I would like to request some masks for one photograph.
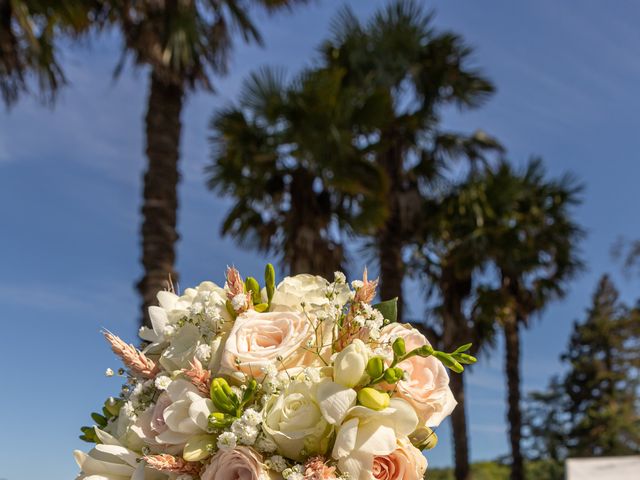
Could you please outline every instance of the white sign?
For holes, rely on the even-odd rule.
[[[566,462],[566,480],[640,480],[640,456],[624,456],[622,457],[582,458],[568,459]]]

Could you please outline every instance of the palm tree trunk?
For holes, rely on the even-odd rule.
[[[452,373],[450,377],[450,387],[452,392],[458,403],[451,415],[451,420],[453,435],[455,468],[454,472],[456,480],[468,480],[472,479],[469,462],[469,447],[466,412],[464,386],[464,380],[463,375]]]
[[[314,176],[308,171],[300,167],[292,173],[291,188],[291,208],[289,214],[289,224],[285,230],[291,235],[287,240],[285,247],[285,260],[290,276],[303,273],[323,276],[324,278],[331,279],[335,271],[343,269],[344,253],[341,245],[335,245],[327,236],[331,214],[323,204],[322,198],[313,190]]]
[[[519,323],[517,319],[505,322],[504,331],[505,335],[506,371],[508,391],[508,411],[509,435],[512,457],[511,480],[524,480],[523,461],[520,445],[521,443],[521,433],[522,417],[520,407],[520,352]]]
[[[403,244],[401,235],[397,226],[397,219],[392,211],[383,228],[379,235],[380,287],[380,298],[383,300],[389,300],[398,297],[397,312],[397,321],[402,321],[403,307],[403,302],[402,285],[404,277],[404,264],[402,256]]]
[[[400,199],[401,191],[402,161],[402,149],[395,137],[394,132],[390,131],[385,136],[389,145],[388,149],[381,157],[381,165],[389,182],[388,199],[388,216],[383,226],[378,232],[378,250],[380,266],[380,276],[379,291],[381,300],[389,300],[397,297],[397,321],[402,321],[403,305],[402,285],[405,273],[405,268],[402,255],[405,242],[402,221],[401,203]]]
[[[460,338],[469,338],[462,309],[462,301],[468,294],[468,286],[471,282],[456,282],[454,271],[444,269],[443,274],[442,292],[443,296],[443,309],[442,313],[443,329],[443,347],[445,351],[453,351]],[[471,480],[471,475],[469,461],[469,443],[467,425],[464,384],[463,375],[451,372],[450,377],[450,388],[458,404],[451,414],[451,422],[453,437],[454,467],[455,480]]]
[[[147,113],[145,118],[146,130],[146,152],[148,163],[144,179],[143,203],[142,208],[143,221],[142,226],[142,263],[145,273],[137,285],[142,298],[142,323],[149,326],[148,307],[155,304],[157,292],[166,288],[170,279],[175,282],[178,277],[174,269],[175,257],[175,245],[178,239],[176,228],[178,202],[177,197],[179,147],[181,128],[180,121],[184,91],[181,85],[164,82],[153,70],[151,74]]]

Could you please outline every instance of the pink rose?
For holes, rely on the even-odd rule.
[[[166,408],[172,404],[172,400],[167,393],[162,393],[158,398],[157,402],[153,408],[150,423],[151,428],[155,433],[156,435],[164,432],[167,428],[165,420],[163,415]]]
[[[271,363],[279,370],[306,365],[304,361],[308,353],[304,348],[313,335],[313,328],[308,318],[304,314],[296,312],[277,312],[259,313],[254,310],[250,310],[238,316],[226,341],[221,363],[222,369],[227,372],[239,371],[257,378],[263,376],[261,368]]]
[[[405,372],[408,379],[397,382],[396,396],[405,400],[411,404],[418,415],[421,424],[429,426],[438,426],[452,411],[457,403],[449,387],[449,377],[446,368],[441,361],[432,356],[426,357],[414,356],[398,364]],[[380,343],[390,343],[398,337],[404,338],[407,352],[429,343],[425,337],[416,330],[407,325],[393,323],[383,328],[381,334]],[[395,387],[389,386],[390,390]]]
[[[249,447],[239,446],[234,449],[221,449],[213,456],[209,464],[200,475],[201,480],[261,480],[266,477],[267,479],[266,470],[262,462],[262,456]]]
[[[376,480],[422,480],[427,467],[427,463],[426,459],[418,449],[411,445],[407,439],[399,441],[398,448],[390,454],[382,456],[376,456],[373,461],[372,478]]]
[[[166,393],[162,393],[159,397],[156,403],[148,407],[143,413],[139,415],[135,422],[131,427],[132,432],[146,445],[152,448],[153,451],[174,454],[178,453],[182,451],[182,446],[166,444],[157,441],[156,437],[168,429],[163,415],[166,408],[172,404],[172,400]]]

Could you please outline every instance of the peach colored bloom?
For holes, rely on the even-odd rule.
[[[441,361],[432,356],[428,357],[413,356],[397,365],[405,371],[408,378],[397,383],[397,388],[393,386],[388,386],[389,390],[396,388],[395,396],[403,399],[410,403],[414,408],[422,425],[437,426],[450,414],[457,404],[449,387],[449,378],[446,368]],[[407,352],[429,343],[421,333],[407,325],[392,323],[382,329],[380,343],[390,343],[398,337],[404,338]]]
[[[312,338],[313,328],[309,320],[304,314],[295,312],[279,312],[259,313],[253,310],[249,310],[237,318],[226,342],[221,362],[222,370],[228,372],[239,371],[259,379],[263,375],[261,368],[271,363],[279,370],[302,366],[306,366],[304,360],[308,353],[305,349],[307,342]]]
[[[373,461],[372,478],[376,480],[422,480],[427,467],[427,463],[426,459],[419,450],[412,445],[407,439],[398,442],[398,448],[390,454],[382,456],[376,456]]]
[[[156,470],[164,472],[188,474],[195,476],[199,474],[201,466],[200,463],[194,462],[188,462],[181,458],[166,454],[161,454],[159,455],[148,455],[144,457],[147,465]]]
[[[121,358],[124,364],[128,367],[135,373],[146,378],[153,378],[159,372],[159,368],[154,361],[150,359],[142,352],[130,344],[126,344],[121,338],[107,331],[103,331],[103,335],[110,344],[113,352]]]
[[[188,377],[193,385],[197,388],[199,392],[208,397],[210,393],[210,388],[211,374],[208,370],[204,369],[200,361],[196,357],[193,360],[189,362],[191,368],[187,369],[183,369],[183,373]]]
[[[363,274],[363,280],[362,278],[363,286],[358,289],[355,295],[354,302],[370,303],[375,297],[378,283],[378,279],[372,281],[368,280],[368,273],[365,267]]]
[[[337,478],[335,474],[336,468],[326,465],[324,457],[320,456],[309,458],[305,464],[304,480],[334,480]]]
[[[232,302],[237,296],[242,295],[245,299],[244,304],[240,309],[236,309],[236,313],[241,313],[252,307],[252,299],[251,294],[245,291],[245,286],[238,270],[234,267],[227,267],[226,278],[227,280],[226,285],[228,289],[227,296],[228,300]]]
[[[251,480],[261,480],[267,476],[267,471],[264,466],[262,456],[249,447],[239,446],[234,449],[221,449],[213,456],[208,466],[201,472],[200,476],[201,480],[228,480],[232,479]]]

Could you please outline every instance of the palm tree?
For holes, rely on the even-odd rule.
[[[67,82],[57,56],[57,40],[60,35],[75,37],[85,32],[99,16],[99,9],[96,3],[91,1],[65,0],[54,2],[44,2],[36,0],[0,0],[0,95],[7,108],[16,102],[21,93],[29,93],[29,78],[36,79],[42,99],[52,101],[60,87]]]
[[[467,310],[466,304],[474,299],[476,290],[482,286],[478,274],[487,263],[487,243],[483,231],[485,211],[485,195],[482,177],[474,172],[466,180],[452,188],[440,198],[426,200],[422,210],[424,217],[421,223],[423,234],[418,234],[410,264],[412,269],[425,278],[425,284],[430,285],[428,296],[437,296],[437,304],[434,309],[435,325],[430,323],[423,329],[431,341],[436,342],[446,351],[453,351],[461,338],[474,343],[475,352],[493,345],[495,322],[483,316],[477,317]],[[450,378],[450,386],[458,404],[451,416],[454,446],[453,450],[455,463],[454,473],[456,480],[467,480],[471,478],[464,380],[462,375],[452,374]]]
[[[135,64],[149,67],[149,93],[147,111],[145,118],[147,169],[144,177],[142,239],[142,264],[145,272],[137,287],[143,299],[142,308],[144,323],[148,325],[147,309],[154,303],[156,293],[164,287],[169,278],[176,278],[175,265],[175,244],[178,238],[176,229],[179,149],[183,101],[186,94],[199,88],[211,91],[211,75],[226,73],[227,61],[233,42],[233,33],[236,29],[246,42],[262,43],[261,35],[249,15],[250,2],[271,12],[288,7],[305,0],[216,0],[200,1],[110,0],[105,3],[111,23],[121,30],[124,40],[123,60],[118,67],[119,72],[126,57],[131,56]]]
[[[368,23],[363,25],[348,7],[344,8],[333,22],[331,38],[322,46],[324,64],[329,68],[336,68],[345,72],[343,83],[378,97],[387,112],[376,136],[369,138],[370,150],[375,151],[375,161],[384,171],[389,183],[385,197],[388,214],[386,220],[377,230],[372,247],[379,261],[381,274],[380,293],[383,298],[398,297],[399,319],[402,311],[402,284],[406,273],[404,256],[407,239],[411,238],[419,213],[421,192],[444,168],[434,156],[429,154],[437,140],[441,109],[449,104],[464,109],[478,108],[493,92],[495,87],[478,71],[468,66],[472,51],[459,36],[449,32],[435,32],[432,26],[432,15],[424,10],[419,2],[411,0],[396,0],[376,13]]]
[[[565,296],[567,282],[582,268],[577,245],[584,233],[573,219],[569,208],[580,203],[579,195],[581,188],[568,176],[555,180],[545,180],[545,171],[539,158],[528,163],[522,173],[515,172],[510,165],[504,162],[486,176],[486,200],[491,214],[486,216],[484,229],[490,257],[498,273],[498,284],[482,292],[480,303],[485,313],[499,320],[505,335],[505,365],[508,387],[508,409],[509,435],[512,454],[511,480],[522,480],[524,475],[521,448],[522,415],[520,405],[520,327],[529,327],[531,316],[540,312],[553,300]]]
[[[382,174],[354,142],[353,120],[358,117],[372,119],[366,101],[360,102],[357,91],[341,89],[341,74],[336,71],[308,71],[292,81],[287,81],[285,73],[274,69],[263,69],[249,76],[241,92],[238,105],[215,113],[211,123],[213,154],[213,162],[208,170],[210,174],[209,185],[219,193],[231,196],[235,202],[223,223],[222,232],[262,251],[278,256],[284,267],[291,273],[312,273],[330,277],[343,266],[345,255],[340,235],[344,231],[362,231],[384,218],[379,196],[384,190]]]

